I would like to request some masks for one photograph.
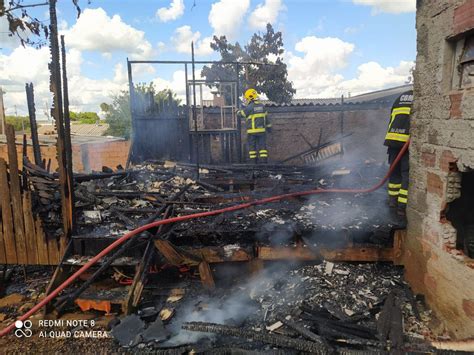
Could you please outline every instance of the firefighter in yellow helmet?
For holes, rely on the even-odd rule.
[[[266,142],[266,134],[271,128],[271,127],[265,107],[259,100],[259,96],[256,90],[251,88],[245,91],[244,96],[248,105],[238,112],[245,120],[247,135],[249,159],[254,163],[266,163],[268,160],[268,152]]]

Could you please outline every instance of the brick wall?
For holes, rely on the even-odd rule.
[[[426,0],[418,2],[417,17],[417,53],[414,92],[415,100],[413,108],[410,155],[410,180],[408,214],[408,235],[405,247],[405,261],[406,277],[416,292],[424,294],[428,302],[451,335],[460,338],[474,337],[474,261],[455,248],[457,231],[446,218],[446,210],[450,203],[460,196],[459,186],[460,172],[474,169],[474,141],[473,137],[474,121],[474,89],[460,89],[455,78],[457,70],[453,62],[456,57],[456,43],[466,30],[474,27],[474,0]],[[445,38],[454,38],[450,42]]]
[[[267,143],[271,161],[281,161],[311,148],[305,140],[315,147],[318,143],[320,131],[322,128],[322,136],[321,143],[325,143],[338,135],[341,129],[341,114],[338,108],[312,106],[274,107],[269,106],[267,110],[273,126],[272,133],[268,135]],[[383,146],[384,137],[390,115],[391,101],[384,104],[368,106],[348,107],[344,114],[344,134],[351,133],[353,134],[345,140],[345,154],[352,158],[386,160],[386,150]],[[217,128],[216,123],[219,119],[219,112],[205,112],[204,124],[206,129]],[[245,127],[242,127],[242,139],[244,146],[247,140]],[[290,163],[295,164],[302,163],[302,160],[294,159]]]
[[[73,144],[72,149],[74,172],[89,172],[93,170],[100,171],[104,165],[113,168],[120,164],[124,167],[127,160],[129,148],[129,141],[113,141],[90,144]],[[53,172],[57,168],[56,147],[52,145],[41,145],[42,158],[47,160],[51,158],[51,168]],[[7,149],[6,144],[0,144],[0,157],[6,159],[7,157]],[[22,163],[22,145],[17,144],[17,151],[19,164],[21,169]],[[32,146],[28,146],[27,153],[30,160],[34,162]]]

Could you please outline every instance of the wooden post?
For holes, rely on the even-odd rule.
[[[3,238],[5,246],[6,263],[11,264],[17,264],[17,258],[15,240],[13,225],[13,219],[11,206],[10,191],[8,181],[7,167],[6,163],[4,159],[0,158],[0,201],[2,215],[3,233]]]
[[[27,260],[26,243],[24,221],[20,183],[15,136],[15,132],[13,126],[7,124],[6,128],[7,144],[9,163],[10,190],[13,214],[15,236],[18,261],[19,264],[27,264]]]
[[[72,192],[71,187],[68,181],[68,173],[67,169],[68,165],[66,153],[65,130],[63,115],[63,103],[61,79],[59,44],[57,25],[56,4],[57,0],[49,0],[50,26],[50,47],[51,57],[50,70],[51,74],[50,81],[50,90],[53,95],[53,102],[52,115],[55,121],[58,136],[57,139],[57,152],[62,211],[63,227],[63,234],[60,238],[60,248],[59,252],[62,254],[66,248],[69,240],[72,234],[72,220],[71,199]],[[47,241],[50,246],[50,256],[57,258],[54,254],[55,250],[54,245]]]
[[[6,120],[5,116],[4,105],[3,96],[4,92],[0,86],[0,117],[1,129],[0,133],[3,134],[5,134],[5,124],[6,124],[5,120]]]

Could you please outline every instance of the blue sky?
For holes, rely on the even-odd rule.
[[[73,106],[75,110],[97,110],[101,101],[110,101],[111,96],[126,87],[126,58],[147,59],[190,59],[189,44],[194,38],[197,49],[197,59],[218,59],[207,46],[212,34],[229,36],[231,40],[245,44],[253,33],[261,29],[269,20],[276,30],[282,31],[285,49],[284,59],[289,69],[289,79],[293,81],[297,90],[297,97],[325,97],[351,93],[355,94],[403,84],[408,77],[416,56],[415,0],[318,0],[314,1],[268,0],[182,0],[136,1],[92,0],[91,5],[84,0],[79,2],[84,12],[78,20],[71,0],[58,1],[59,24],[66,37]],[[47,49],[21,48],[16,40],[6,37],[6,22],[0,18],[0,85],[4,86],[7,112],[11,113],[15,104],[20,113],[25,112],[23,87],[25,81],[33,81],[37,87],[37,100],[47,102]],[[180,66],[145,67],[135,73],[141,81],[153,81],[158,88],[170,87],[182,95],[184,90],[184,75]],[[36,8],[33,13],[40,19],[47,21],[49,17],[46,8]],[[21,67],[27,62],[27,70]]]

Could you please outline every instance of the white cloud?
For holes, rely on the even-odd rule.
[[[157,10],[156,15],[162,22],[167,22],[172,20],[176,20],[184,14],[185,5],[183,0],[172,0],[168,8],[164,7]]]
[[[230,40],[234,40],[237,36],[250,4],[250,0],[221,0],[212,4],[208,19],[210,24],[214,31],[214,34],[218,36],[225,35]]]
[[[182,102],[184,104],[186,100],[185,72],[182,70],[178,70],[173,73],[171,80],[167,80],[160,77],[158,77],[152,80],[154,87],[156,91],[160,91],[166,89],[171,89]],[[202,87],[203,100],[208,100],[212,99],[213,95],[211,93],[211,89],[204,85]],[[199,105],[201,90],[198,85],[196,88],[196,96],[197,102]],[[196,68],[195,72],[195,76],[196,80],[200,80],[204,78],[200,76],[201,70]],[[188,80],[191,80],[192,76],[192,72],[188,72]]]
[[[344,33],[350,35],[354,35],[358,33],[365,28],[364,24],[361,24],[357,26],[351,26],[344,28]]]
[[[416,11],[416,0],[352,0],[354,4],[359,5],[372,6],[372,14],[376,14],[384,12],[396,14],[413,12]]]
[[[83,50],[97,51],[103,53],[111,53],[117,51],[122,51],[126,52],[134,59],[147,59],[154,55],[152,45],[146,40],[144,31],[138,30],[122,21],[119,15],[108,16],[106,12],[101,8],[96,9],[85,9],[74,25],[69,30],[65,31],[66,40],[68,47]]]
[[[180,53],[191,54],[191,42],[194,42],[196,55],[210,55],[213,51],[210,44],[212,37],[206,37],[200,40],[202,34],[198,31],[193,33],[191,27],[187,25],[180,27],[176,29],[171,39],[176,51]]]
[[[20,46],[13,50],[10,55],[0,55],[0,83],[6,91],[5,102],[6,114],[13,114],[15,110],[15,105],[19,115],[27,115],[25,89],[25,82],[33,82],[35,90],[35,100],[38,118],[44,118],[45,103],[51,104],[51,95],[49,91],[49,73],[48,69],[49,57],[49,48],[45,47],[38,49]],[[73,48],[67,52],[67,63],[70,106],[71,111],[98,111],[101,102],[110,101],[111,95],[127,88],[127,80],[126,73],[121,64],[116,65],[114,78],[97,80],[84,76],[81,71],[83,60],[81,52]]]
[[[407,80],[410,75],[410,71],[414,66],[414,61],[401,61],[397,67],[383,67],[377,62],[372,61],[360,65],[357,70],[357,77],[353,79],[343,81],[336,86],[331,91],[335,93],[347,93],[349,92],[354,95],[400,85],[403,85]]]
[[[296,89],[296,97],[302,98],[323,97],[336,97],[349,92],[353,95],[371,91],[404,84],[410,74],[410,70],[415,63],[408,61],[403,61],[396,67],[384,67],[373,61],[358,66],[356,78],[346,79],[338,72],[348,64],[355,47],[354,45],[336,38],[320,38],[313,36],[302,38],[295,46],[295,50],[303,54],[287,53],[285,59],[288,64],[288,78],[293,82]]]
[[[283,10],[284,6],[281,0],[265,0],[264,3],[260,3],[250,15],[248,23],[252,29],[264,29],[268,23],[273,24],[276,20],[280,11]]]

